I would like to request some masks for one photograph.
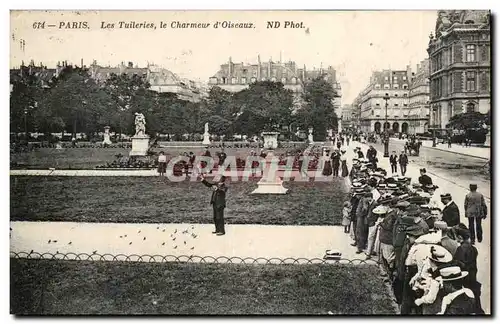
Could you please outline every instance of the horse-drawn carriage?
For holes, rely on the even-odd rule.
[[[405,150],[409,156],[419,156],[420,146],[419,142],[415,141],[410,141],[405,144]]]

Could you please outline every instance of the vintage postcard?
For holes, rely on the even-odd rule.
[[[10,311],[14,315],[351,315],[491,315],[491,158],[491,20],[489,10],[355,11],[16,11],[10,12]]]

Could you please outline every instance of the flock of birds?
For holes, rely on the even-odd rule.
[[[182,231],[178,230],[177,228],[171,233],[169,238],[161,243],[161,246],[167,246],[171,244],[172,248],[175,250],[180,246],[184,246],[190,250],[194,250],[195,248],[193,240],[199,236],[192,231],[196,228],[192,224],[191,226]],[[142,237],[142,241],[139,237],[139,241],[130,237],[126,234],[120,235],[119,238],[123,240],[129,241],[127,245],[131,245],[135,242],[143,242],[147,240],[147,237],[142,234],[141,228],[137,232],[137,236]],[[47,243],[49,244],[58,243],[59,240],[49,239]],[[164,233],[166,228],[160,229],[160,225],[155,229]],[[92,255],[97,254],[98,250],[93,250]],[[71,240],[67,245],[72,245],[73,243]],[[59,254],[58,250],[55,254]],[[30,253],[34,252],[32,249]],[[12,231],[12,228],[9,229]]]

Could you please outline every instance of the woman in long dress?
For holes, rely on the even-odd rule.
[[[347,160],[345,152],[345,150],[342,150],[342,154],[340,158],[341,162],[341,175],[342,177],[346,177],[350,174],[349,173],[347,165]]]

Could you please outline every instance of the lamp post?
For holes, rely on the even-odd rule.
[[[28,108],[25,108],[24,111],[24,115],[25,137],[27,143],[28,141],[28,135],[27,122]]]
[[[389,94],[387,92],[383,98],[384,101],[385,99],[385,116],[384,131],[385,135],[384,144],[384,157],[389,157],[389,143],[388,124],[388,101],[390,98]]]

